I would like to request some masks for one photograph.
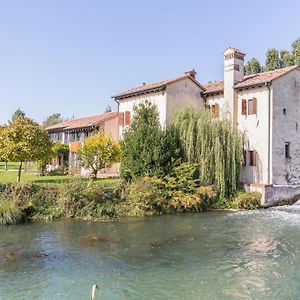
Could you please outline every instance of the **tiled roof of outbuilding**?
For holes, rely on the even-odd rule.
[[[97,115],[86,117],[76,119],[68,120],[52,126],[51,126],[45,129],[48,131],[57,130],[61,129],[62,130],[71,130],[80,128],[91,127],[98,125],[110,119],[112,119],[118,116],[118,112],[108,112],[110,113],[106,113],[99,115]]]

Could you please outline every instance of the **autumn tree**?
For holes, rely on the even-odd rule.
[[[259,62],[256,58],[251,58],[253,59],[249,60],[245,66],[245,75],[248,75],[260,73],[262,70],[262,68]]]
[[[17,181],[19,182],[21,177],[22,163],[26,161],[37,161],[42,159],[50,155],[51,151],[51,143],[48,136],[47,132],[40,127],[37,123],[32,120],[25,117],[19,117],[13,119],[10,125],[6,126],[4,130],[1,144],[5,146],[4,147],[8,160],[14,162],[19,162],[19,167]]]
[[[270,49],[269,49],[266,54],[266,59],[264,69],[264,71],[268,71],[275,70],[280,68],[280,62],[278,50],[274,48]]]
[[[98,171],[102,170],[102,169],[110,167],[113,163],[118,162],[120,154],[120,148],[119,143],[114,141],[110,136],[106,136],[104,132],[102,131],[95,135],[89,137],[84,140],[84,143],[81,148],[78,152],[78,157],[81,161],[81,162],[84,167],[91,168],[93,177],[96,178]]]
[[[47,119],[43,122],[42,126],[45,128],[55,125],[62,122],[63,120],[60,113],[55,113],[47,117]]]
[[[4,162],[5,164],[5,169],[7,172],[7,165],[8,161],[7,152],[5,148],[5,144],[4,140],[6,127],[4,124],[4,126],[0,126],[0,161]]]

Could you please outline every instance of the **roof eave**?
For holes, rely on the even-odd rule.
[[[163,85],[161,86],[147,89],[135,92],[133,92],[126,94],[125,93],[123,94],[117,95],[110,97],[116,100],[120,100],[134,96],[141,95],[141,94],[145,94],[158,91],[165,90],[167,86],[168,85]]]

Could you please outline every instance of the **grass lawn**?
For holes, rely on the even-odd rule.
[[[75,182],[78,181],[87,181],[88,179],[83,178],[75,176],[65,175],[67,176],[38,176],[34,174],[22,172],[21,177],[21,183],[32,182],[38,184],[52,184],[57,185]],[[5,171],[4,172],[2,168],[0,168],[0,183],[13,183],[17,181],[17,171],[9,170],[11,171]],[[94,181],[98,184],[107,184],[114,183],[118,182],[119,179],[114,179],[108,178],[110,179],[98,179]]]
[[[8,162],[7,167],[8,165],[8,170],[18,170],[19,166],[19,163],[13,162]],[[0,162],[0,171],[3,170],[5,170],[5,164],[4,162]],[[24,165],[23,163],[23,167],[24,169]]]

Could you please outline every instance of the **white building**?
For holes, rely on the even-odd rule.
[[[245,138],[245,163],[241,171],[241,179],[247,190],[259,190],[263,194],[262,202],[267,205],[273,202],[298,197],[300,198],[300,129],[298,125],[300,121],[300,70],[299,66],[294,66],[248,76],[244,76],[244,53],[235,48],[228,48],[224,53],[224,81],[213,82],[202,86],[195,78],[195,72],[188,72],[182,76],[152,84],[145,84],[114,97],[119,104],[119,112],[128,116],[127,121],[128,125],[135,104],[148,100],[157,105],[162,125],[168,124],[174,110],[187,105],[202,109],[206,105],[211,107],[219,117],[231,118],[233,125],[240,129]]]

